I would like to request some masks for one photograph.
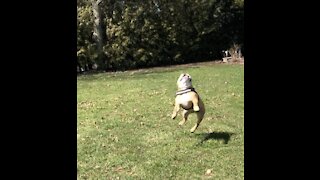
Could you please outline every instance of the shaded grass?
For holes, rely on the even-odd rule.
[[[236,65],[214,64],[205,66],[165,68],[155,70],[127,71],[129,72],[95,74],[78,77],[78,125],[77,129],[78,149],[78,179],[208,179],[244,179],[244,152],[243,148],[244,142],[244,98],[243,65]],[[180,113],[175,120],[170,120],[176,88],[176,80],[181,72],[188,72],[193,78],[193,84],[205,103],[207,112],[203,121],[195,133],[191,135],[189,131],[196,121],[196,114],[191,114],[186,124],[181,127],[177,125],[181,118]],[[206,169],[211,169],[210,173],[206,174]]]

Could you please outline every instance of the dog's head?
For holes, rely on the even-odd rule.
[[[192,79],[190,75],[186,73],[184,73],[180,75],[177,81],[178,90],[179,88],[180,90],[183,89],[192,88]]]

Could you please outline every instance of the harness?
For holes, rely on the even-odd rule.
[[[186,88],[188,89],[181,90],[176,92],[176,95],[181,95],[192,91],[196,93],[197,93],[194,88]]]

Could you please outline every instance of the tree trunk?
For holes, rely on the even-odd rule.
[[[104,53],[103,48],[106,38],[105,24],[103,22],[103,14],[99,5],[102,1],[103,0],[91,0],[92,7],[94,18],[94,31],[93,35],[95,42],[96,40],[97,45],[98,61],[97,59],[98,68],[100,69],[104,69],[104,70],[108,67],[105,65],[107,65],[106,61],[107,61],[106,57]]]
[[[80,63],[79,62],[78,57],[77,59],[77,69],[79,69],[79,73],[81,73],[81,68],[82,68]]]

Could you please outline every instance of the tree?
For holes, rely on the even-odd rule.
[[[106,30],[104,21],[103,23],[104,17],[104,15],[101,9],[100,5],[102,1],[103,0],[90,0],[91,2],[94,20],[93,37],[94,41],[95,40],[97,48],[97,60],[98,68],[101,69],[105,69],[107,68],[107,64],[106,62],[107,60],[103,50],[103,47],[106,41]]]
[[[221,51],[229,49],[234,44],[239,44],[243,52],[244,31],[243,25],[244,19],[243,4],[243,0],[153,0],[149,1],[131,0],[77,0],[78,12],[78,58],[79,64],[84,65],[95,63],[99,64],[99,69],[106,69],[121,70],[144,67],[217,59],[221,58]]]

